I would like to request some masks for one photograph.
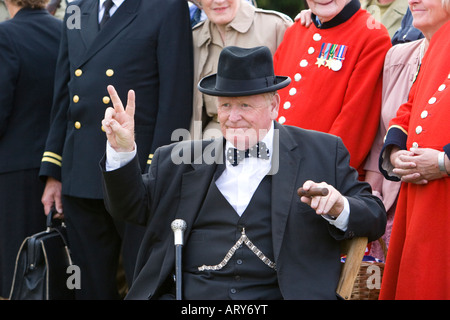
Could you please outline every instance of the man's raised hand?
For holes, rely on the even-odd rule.
[[[129,90],[127,104],[125,109],[115,89],[111,84],[107,88],[110,95],[113,106],[106,109],[104,118],[101,122],[106,133],[107,138],[112,148],[119,152],[129,152],[134,150],[134,126],[135,104],[135,93],[133,90]]]

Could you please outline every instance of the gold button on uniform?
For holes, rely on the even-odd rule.
[[[112,69],[108,69],[107,71],[106,69],[106,74],[108,77],[112,77],[114,74],[114,70]]]
[[[81,69],[77,69],[76,71],[75,69],[75,76],[80,77],[82,74],[83,73]]]
[[[73,97],[73,101],[74,103],[78,103],[79,101],[79,96],[78,95],[74,95]]]
[[[81,127],[81,123],[78,121],[77,120],[74,124],[74,126],[76,129],[80,129]]]
[[[102,100],[104,104],[109,104],[110,102],[110,98],[108,96],[104,96]]]

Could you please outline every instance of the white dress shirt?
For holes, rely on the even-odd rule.
[[[267,175],[271,168],[271,162],[273,146],[274,127],[273,126],[273,122],[271,128],[266,135],[261,141],[265,143],[267,148],[269,151],[269,159],[264,159],[252,157],[245,158],[236,166],[232,166],[229,161],[225,161],[227,167],[216,181],[216,185],[221,192],[240,217],[242,215],[263,178]],[[234,148],[233,144],[227,140],[225,148],[225,152],[230,148]]]
[[[100,24],[100,20],[101,21],[105,11],[104,4],[106,0],[99,0],[99,5],[98,20]],[[125,0],[113,0],[114,5],[111,7],[110,12],[110,16],[111,18],[118,8]]]
[[[271,128],[262,140],[266,145],[269,150],[269,160],[253,157],[245,158],[236,166],[232,166],[227,160],[225,169],[221,175],[216,181],[216,185],[220,191],[239,216],[243,214],[260,183],[270,170],[273,146],[274,128],[273,122]],[[107,141],[106,160],[106,170],[109,171],[117,169],[125,165],[133,159],[137,152],[135,144],[135,150],[131,152],[116,152]],[[334,219],[327,215],[322,215],[329,223],[344,231],[347,229],[350,210],[349,203],[346,197],[344,197],[344,209],[338,218]],[[227,140],[225,152],[230,147],[235,147]]]

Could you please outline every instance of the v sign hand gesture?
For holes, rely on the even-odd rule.
[[[123,105],[114,87],[110,85],[107,88],[110,95],[113,106],[106,109],[104,119],[102,120],[102,124],[106,133],[107,138],[112,148],[118,152],[129,152],[134,150],[134,126],[135,104],[135,94],[133,90],[128,91],[128,99],[126,109],[124,109]]]

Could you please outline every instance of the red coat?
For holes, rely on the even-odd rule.
[[[382,284],[380,299],[450,299],[450,255],[448,249],[450,241],[450,176],[434,180],[425,185],[418,185],[410,183],[402,183],[398,201]],[[411,90],[408,102],[400,107],[396,117],[391,121],[385,145],[390,144],[390,141],[402,141],[402,135],[408,149],[414,144],[422,148],[431,148],[450,153],[450,128],[449,124],[450,114],[450,67],[448,56],[450,49],[450,22],[448,22],[434,34],[424,58],[418,77]],[[394,134],[397,138],[393,139]]]
[[[278,121],[285,124],[330,133],[341,137],[351,156],[350,164],[362,172],[363,163],[371,147],[378,128],[381,107],[382,71],[385,54],[391,46],[390,39],[387,31],[381,24],[371,28],[368,24],[370,15],[353,2],[340,13],[348,14],[348,10],[353,10],[351,18],[336,25],[336,18],[331,21],[332,27],[319,28],[312,24],[308,29],[297,22],[286,31],[284,38],[274,56],[274,68],[277,75],[291,76],[292,82],[287,88],[280,90],[281,102]],[[325,66],[318,67],[316,63],[323,44],[325,52],[328,44],[344,45],[345,57],[340,70],[334,71]]]

